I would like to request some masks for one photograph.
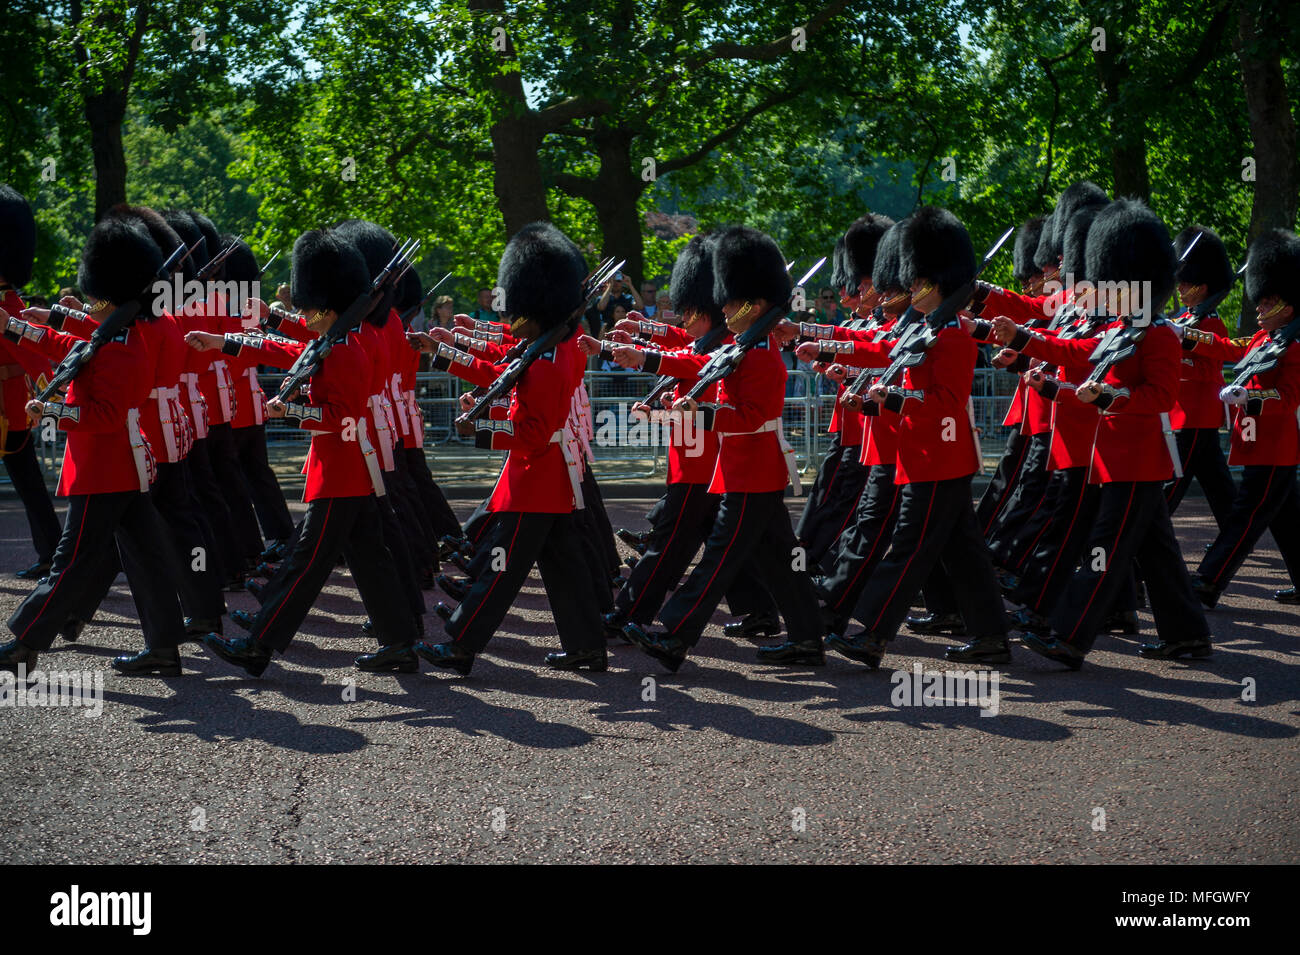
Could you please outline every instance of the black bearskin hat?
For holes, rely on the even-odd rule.
[[[424,292],[421,280],[414,266],[406,270],[395,286],[393,307],[400,315],[420,303]]]
[[[1037,245],[1034,251],[1033,264],[1041,271],[1057,266],[1062,254],[1062,249],[1054,243],[1054,213],[1048,215],[1044,220]]]
[[[337,234],[354,245],[362,255],[371,279],[378,275],[392,258],[398,248],[398,243],[386,229],[370,221],[361,219],[349,219],[339,223],[333,228]],[[394,303],[393,287],[390,283],[376,305],[368,314],[365,321],[382,328]]]
[[[1047,218],[1040,216],[1027,220],[1019,229],[1015,239],[1013,257],[1014,266],[1013,270],[1015,278],[1023,283],[1039,275],[1041,271],[1035,260],[1035,256]]]
[[[1161,310],[1173,291],[1176,260],[1171,239],[1163,222],[1139,199],[1123,199],[1112,202],[1098,213],[1087,235],[1085,276],[1094,283],[1150,283],[1150,300],[1134,303],[1135,308],[1139,307],[1151,318]]]
[[[159,213],[165,221],[180,237],[188,249],[194,247],[204,236],[190,214],[181,210],[163,210]],[[207,264],[208,257],[202,243],[185,259],[183,266],[183,277],[187,281],[195,278],[198,270]]]
[[[1181,258],[1176,269],[1176,281],[1190,285],[1207,285],[1207,296],[1213,296],[1229,287],[1233,280],[1233,271],[1225,246],[1217,234],[1204,226],[1194,225],[1181,231],[1174,239],[1174,249],[1177,256],[1182,257],[1198,234],[1200,238],[1185,258]]]
[[[226,281],[251,283],[260,281],[261,272],[251,247],[241,239],[237,239],[232,233],[220,236],[221,247],[224,248],[234,241],[235,249],[224,262],[224,277]]]
[[[535,222],[522,227],[508,242],[500,262],[497,283],[504,293],[504,316],[511,320],[530,319],[545,332],[569,320],[583,305],[583,283],[587,273],[586,263],[576,245],[560,230],[548,222]]]
[[[30,282],[34,258],[36,238],[36,227],[33,213],[26,199],[9,185],[0,185],[0,276],[16,288],[21,288]]]
[[[904,288],[910,288],[918,279],[934,282],[943,297],[947,298],[973,279],[976,272],[975,254],[967,231],[958,218],[950,212],[937,206],[926,206],[918,210],[904,222],[901,240],[901,281]]]
[[[845,233],[845,260],[847,284],[851,286],[854,293],[864,277],[870,279],[881,238],[895,222],[889,217],[868,213],[853,222]]]
[[[1087,274],[1086,248],[1088,236],[1092,225],[1097,215],[1108,203],[1084,205],[1074,212],[1064,229],[1062,243],[1062,262],[1061,273],[1063,277],[1069,276],[1074,283],[1096,280]]]
[[[845,254],[845,240],[842,236],[836,239],[831,259],[832,271],[830,283],[838,292],[851,295],[857,290],[851,286]]]
[[[713,261],[714,285],[714,301],[720,307],[730,302],[764,300],[771,306],[783,306],[788,302],[792,289],[791,279],[785,268],[785,258],[774,240],[759,230],[746,226],[730,226],[718,232]]]
[[[1253,303],[1275,295],[1294,308],[1300,310],[1300,236],[1278,227],[1262,234],[1250,246],[1245,274],[1245,290],[1247,296]]]
[[[1071,217],[1080,207],[1107,202],[1108,198],[1102,189],[1089,181],[1082,181],[1073,184],[1065,189],[1058,198],[1053,212],[1046,220],[1034,258],[1035,263],[1040,269],[1056,265],[1063,253],[1064,233]]]
[[[878,244],[872,274],[872,283],[877,292],[884,293],[892,290],[905,291],[901,277],[901,243],[904,226],[908,220],[904,219],[886,231]]]
[[[158,212],[148,207],[119,204],[110,209],[108,215],[112,217],[137,220],[142,224],[162,253],[165,261],[176,251],[177,247],[184,244],[182,237],[172,228]]]
[[[724,321],[723,313],[714,300],[713,256],[716,238],[711,234],[701,234],[693,237],[679,255],[673,267],[671,276],[670,293],[673,309],[679,315],[692,311],[703,314],[711,326],[717,326]]]
[[[187,211],[204,239],[204,244],[201,248],[205,251],[207,260],[214,258],[223,248],[218,230],[212,220],[202,213],[194,210]],[[214,278],[220,277],[220,268],[218,274]]]
[[[88,238],[78,273],[78,285],[87,296],[119,306],[133,300],[149,298],[159,270],[165,261],[165,257],[140,220],[136,218],[107,216],[94,226]]]
[[[291,283],[291,299],[296,308],[313,308],[341,313],[368,289],[371,279],[367,271],[365,260],[355,246],[331,230],[312,230],[302,234],[294,244]]]

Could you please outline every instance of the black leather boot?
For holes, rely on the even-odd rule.
[[[986,664],[1003,664],[1011,662],[1011,654],[1006,635],[981,637],[959,646],[945,648],[945,659],[950,661]]]
[[[757,653],[758,662],[763,664],[787,666],[821,666],[825,664],[825,650],[820,640],[799,641],[789,641],[775,646],[758,648]]]
[[[623,631],[626,638],[644,652],[658,661],[671,672],[676,672],[684,661],[689,650],[689,646],[679,639],[673,638],[664,633],[646,631],[640,624],[629,622],[624,627]]]
[[[545,658],[545,662],[548,667],[559,670],[572,670],[587,669],[593,672],[603,672],[607,670],[607,653],[604,647],[598,649],[572,652],[567,651],[548,653]]]
[[[865,664],[871,669],[878,669],[887,648],[887,641],[873,637],[864,630],[855,636],[851,637],[833,633],[826,638],[825,643],[826,648],[834,650],[852,659]]]
[[[358,656],[354,661],[354,666],[359,670],[370,672],[387,672],[410,673],[418,672],[419,666],[413,643],[401,643],[381,647],[377,652]]]
[[[451,641],[435,644],[431,644],[422,641],[414,645],[414,652],[433,665],[454,670],[462,675],[469,675],[475,656]]]
[[[178,650],[174,648],[165,648],[153,649],[147,648],[136,654],[115,657],[110,664],[119,672],[129,675],[155,675],[165,677],[178,677],[183,674]]]
[[[263,673],[271,661],[272,655],[270,650],[259,642],[248,636],[227,639],[213,632],[202,637],[202,643],[218,657],[244,670],[252,676],[257,677]]]
[[[724,635],[734,639],[738,638],[755,639],[778,635],[781,630],[781,623],[776,614],[771,612],[759,612],[747,615],[739,621],[725,624],[723,628]]]
[[[928,612],[921,614],[910,614],[906,617],[905,622],[909,629],[916,633],[925,634],[937,634],[946,633],[956,636],[966,635],[966,630],[964,621],[959,612],[942,614]]]

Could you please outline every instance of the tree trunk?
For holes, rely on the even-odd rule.
[[[95,220],[99,221],[114,205],[126,202],[126,164],[123,145],[122,130],[126,107],[125,93],[114,91],[87,96],[84,102],[84,113],[91,132],[91,143],[96,179],[95,202]]]
[[[616,129],[597,138],[596,144],[600,161],[600,170],[590,199],[595,207],[602,238],[603,254],[627,259],[623,270],[639,289],[643,276],[644,265],[643,230],[637,206],[646,184],[640,177],[640,164],[633,165],[631,154],[632,133],[628,130]]]
[[[1294,229],[1297,216],[1296,127],[1289,100],[1278,44],[1267,40],[1268,25],[1259,21],[1250,3],[1243,3],[1239,12],[1238,33],[1234,43],[1239,57],[1253,143],[1252,157],[1255,162],[1255,179],[1248,239],[1252,241],[1263,232],[1273,228]],[[1243,301],[1238,332],[1244,335],[1259,328],[1252,304]]]
[[[527,223],[550,219],[539,156],[541,138],[534,129],[535,124],[530,114],[520,116],[502,115],[491,127],[494,158],[494,190],[500,211],[504,219],[506,237],[512,236]]]
[[[1131,197],[1149,201],[1151,188],[1147,160],[1147,127],[1144,113],[1128,102],[1127,85],[1131,78],[1131,71],[1124,57],[1124,42],[1119,30],[1110,30],[1107,35],[1106,49],[1094,51],[1094,60],[1105,98],[1109,117],[1110,147],[1113,183],[1113,194],[1116,198]]]

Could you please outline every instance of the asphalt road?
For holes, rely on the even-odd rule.
[[[673,676],[633,648],[619,645],[606,675],[566,675],[540,669],[543,654],[558,645],[537,576],[468,679],[429,670],[408,677],[358,674],[350,660],[374,645],[358,633],[364,612],[347,573],[336,573],[289,653],[255,681],[188,644],[184,679],[121,678],[107,667],[110,656],[142,645],[123,578],[78,645],[59,644],[42,666],[104,673],[103,714],[89,719],[78,708],[0,708],[0,861],[7,863],[582,861],[631,862],[1296,862],[1300,855],[1300,610],[1268,599],[1286,580],[1279,556],[1267,537],[1210,620],[1217,644],[1213,659],[1192,664],[1142,661],[1131,638],[1103,637],[1082,671],[1071,673],[1017,646],[1012,665],[1001,667],[998,716],[982,716],[976,707],[894,707],[892,671],[944,670],[943,639],[902,634],[879,673],[833,655],[825,668],[786,671],[755,666],[752,645],[723,639],[720,613],[693,659]],[[0,608],[7,616],[30,589],[11,575],[31,559],[26,527],[15,499],[0,497]],[[1175,521],[1187,555],[1199,555],[1212,526],[1202,500],[1188,500]],[[614,523],[635,523],[648,501],[610,501]],[[230,607],[253,608],[251,595],[232,594]],[[1242,700],[1246,680],[1253,681],[1256,699]],[[457,501],[462,517],[476,502]]]

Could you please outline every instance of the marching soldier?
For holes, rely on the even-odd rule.
[[[26,408],[31,421],[49,414],[68,435],[58,493],[69,498],[66,523],[49,572],[7,622],[16,639],[0,647],[0,668],[34,670],[39,652],[47,650],[68,622],[84,613],[85,591],[116,544],[141,621],[147,649],[135,655],[115,658],[113,665],[123,672],[181,676],[178,646],[185,632],[177,593],[179,586],[169,548],[157,546],[168,534],[148,492],[154,477],[154,458],[140,428],[138,409],[145,405],[156,376],[140,324],[155,321],[148,297],[165,259],[139,221],[108,216],[95,226],[87,241],[78,278],[82,291],[104,305],[91,308],[116,324],[133,310],[138,312],[80,368],[63,401],[30,401]],[[43,348],[52,356],[65,355],[81,340],[46,328],[38,335],[23,334],[23,347]]]
[[[735,370],[719,383],[716,402],[700,404],[687,397],[678,399],[673,408],[686,413],[697,413],[694,426],[719,434],[720,448],[709,492],[722,495],[717,517],[696,567],[658,613],[666,630],[652,633],[632,621],[623,628],[626,636],[671,671],[677,671],[715,610],[751,558],[783,615],[789,639],[786,643],[757,651],[760,662],[784,665],[821,665],[824,661],[816,599],[807,570],[796,570],[796,542],[784,498],[785,487],[792,481],[793,459],[780,433],[787,371],[771,334],[744,354]],[[737,226],[719,232],[713,256],[714,303],[722,308],[729,329],[738,336],[773,308],[785,309],[792,291],[781,251],[771,238],[752,228]]]
[[[260,676],[272,660],[272,651],[285,652],[342,553],[373,625],[379,651],[356,658],[357,669],[379,672],[415,672],[419,666],[413,650],[418,620],[404,596],[375,495],[384,492],[369,435],[371,363],[360,332],[353,326],[330,350],[311,376],[309,400],[268,401],[267,415],[286,418],[313,434],[306,466],[307,515],[280,568],[262,590],[260,611],[251,619],[248,636],[227,639],[211,632],[201,639],[213,653],[253,676]],[[371,279],[364,258],[350,242],[332,230],[304,232],[293,246],[292,298],[311,330],[321,335],[342,318],[359,322],[375,303],[366,298]],[[186,338],[195,349],[208,350],[218,347],[237,356],[246,348],[257,352],[266,363],[290,368],[304,349],[293,343],[281,344],[240,335],[190,332]]]
[[[1161,416],[1172,408],[1177,392],[1180,364],[1179,338],[1159,311],[1173,292],[1175,261],[1172,243],[1164,224],[1138,200],[1117,200],[1098,214],[1087,235],[1086,274],[1098,282],[1099,304],[1120,317],[1108,332],[1103,346],[1089,340],[1070,341],[1022,332],[1006,336],[1008,322],[999,318],[999,338],[1024,355],[1068,366],[1104,347],[1089,376],[1076,390],[1077,399],[1096,408],[1100,414],[1089,481],[1102,485],[1095,518],[1083,550],[1084,560],[1050,615],[1050,634],[1022,633],[1023,645],[1070,668],[1079,669],[1116,600],[1129,580],[1135,556],[1142,568],[1159,641],[1141,646],[1140,654],[1149,658],[1204,657],[1212,652],[1209,631],[1181,555],[1164,500],[1163,485],[1173,474],[1172,434],[1167,444]]]
[[[914,599],[937,564],[941,563],[952,584],[952,596],[963,618],[969,643],[947,650],[948,659],[986,663],[1009,662],[1010,655],[996,578],[974,515],[970,482],[978,466],[974,437],[967,419],[977,349],[973,340],[962,331],[955,313],[966,301],[950,309],[955,296],[968,295],[975,272],[974,254],[966,229],[954,215],[937,207],[924,207],[900,224],[900,282],[911,291],[911,307],[925,319],[928,346],[925,361],[908,368],[899,384],[876,382],[867,393],[872,402],[899,415],[895,478],[899,487],[897,519],[889,550],[859,597],[852,614],[866,629],[854,636],[831,632],[825,646],[876,669]]]
[[[1224,422],[1224,404],[1219,394],[1223,386],[1222,360],[1196,353],[1194,339],[1185,339],[1178,398],[1169,418],[1175,432],[1182,473],[1166,487],[1166,499],[1173,514],[1194,478],[1199,481],[1217,525],[1221,528],[1237,492],[1218,435]],[[1227,338],[1227,330],[1213,306],[1230,290],[1234,277],[1227,253],[1219,236],[1204,226],[1192,226],[1180,232],[1173,243],[1180,258],[1176,275],[1178,297],[1183,307],[1173,319],[1176,325]]]
[[[1203,355],[1215,361],[1241,362],[1254,373],[1239,372],[1236,381],[1220,390],[1220,398],[1233,407],[1231,464],[1243,466],[1240,485],[1219,533],[1198,569],[1194,583],[1197,596],[1205,606],[1212,609],[1266,529],[1272,532],[1294,586],[1300,579],[1300,504],[1296,484],[1296,467],[1300,462],[1300,439],[1296,414],[1300,401],[1300,349],[1295,345],[1300,329],[1297,307],[1300,301],[1300,237],[1277,228],[1260,236],[1250,247],[1245,277],[1247,297],[1256,303],[1260,329],[1249,341],[1229,340],[1198,329],[1185,328],[1184,345],[1192,343],[1192,355]]]
[[[586,364],[574,340],[581,310],[586,266],[578,249],[565,235],[546,222],[523,227],[508,243],[502,258],[497,283],[503,290],[511,334],[531,342],[565,327],[564,337],[552,348],[531,362],[516,382],[506,421],[479,421],[480,444],[509,452],[488,504],[486,522],[476,544],[476,554],[485,554],[480,572],[445,625],[450,640],[434,644],[422,641],[415,649],[428,663],[468,675],[475,659],[496,632],[535,563],[540,570],[563,649],[546,657],[546,664],[555,669],[605,671],[607,656],[594,575],[579,538],[574,512],[580,493],[579,464],[564,436],[576,383]]]
[[[49,361],[30,349],[15,348],[10,342],[0,340],[0,453],[10,479],[24,506],[36,555],[35,563],[15,575],[21,579],[37,580],[48,572],[60,534],[59,522],[36,455],[34,433],[29,425],[25,405],[32,396],[32,384],[50,371]],[[18,316],[26,306],[18,291],[30,281],[35,249],[36,231],[34,216],[25,198],[7,185],[0,185],[0,307],[11,316]]]

